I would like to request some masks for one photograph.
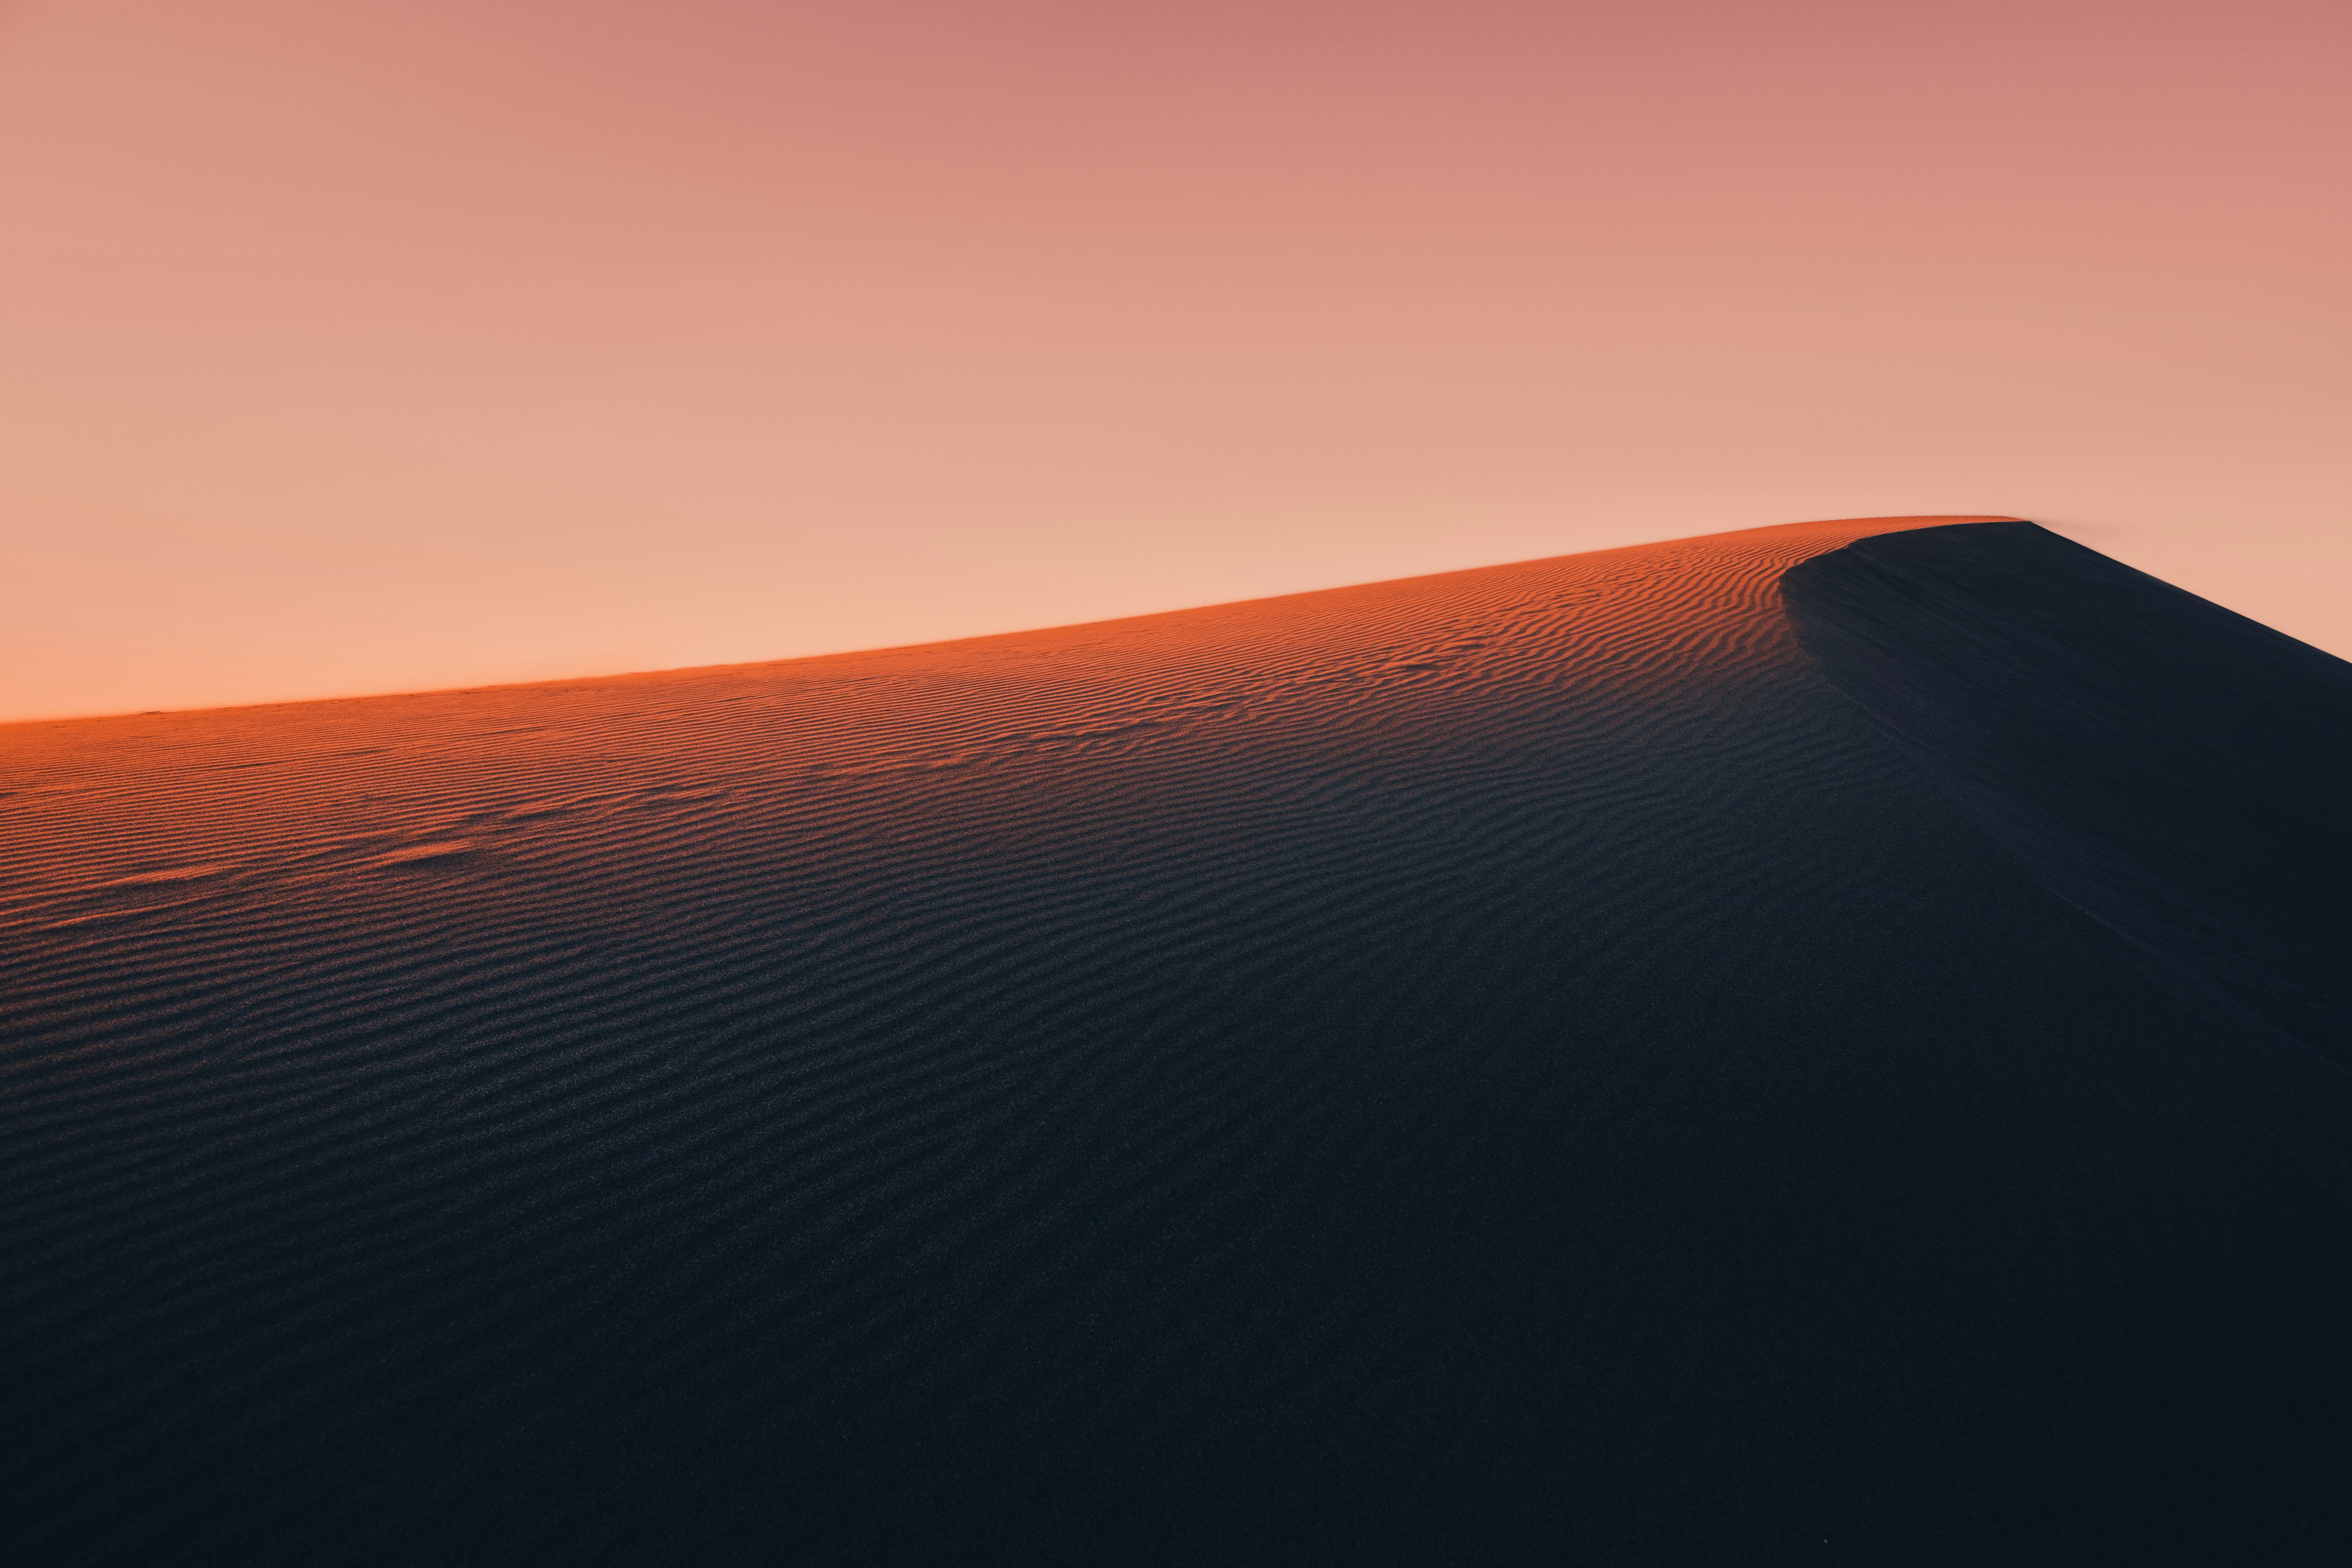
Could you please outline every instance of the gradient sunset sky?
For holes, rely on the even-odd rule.
[[[746,660],[1030,627],[1809,518],[1950,511],[2023,514],[2337,653],[2352,655],[2352,13],[2341,0],[2263,4],[1190,3],[1185,5],[690,0],[0,0],[0,719],[164,709]]]

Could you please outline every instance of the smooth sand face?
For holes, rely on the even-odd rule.
[[[1783,576],[1781,595],[1808,653],[1950,795],[1970,809],[2044,886],[2141,948],[2340,1065],[2352,1066],[2352,824],[2341,807],[2352,773],[2352,665],[2022,521],[1876,537],[1804,563]]]
[[[2343,1545],[2352,1271],[2333,1242],[2352,1216],[2345,1077],[2063,901],[1820,671],[1782,613],[1781,573],[1857,538],[1962,520],[1896,518],[1774,529],[961,644],[602,681],[0,729],[5,1017],[0,1410],[11,1430],[5,1540],[27,1560],[932,1560],[2281,1561]]]

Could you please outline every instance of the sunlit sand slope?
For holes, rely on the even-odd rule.
[[[1776,529],[963,644],[626,679],[0,729],[0,1556],[11,1561],[2278,1562],[2340,1559],[2352,1500],[2352,1098],[2345,1073],[2195,964],[2169,963],[2066,888],[1814,663],[1782,610],[1781,573],[1853,540],[1953,520],[1904,519]]]

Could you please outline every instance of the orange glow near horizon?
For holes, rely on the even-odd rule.
[[[2340,199],[2352,130],[2340,81],[2352,16],[2336,4],[1661,6],[1291,3],[1168,7],[676,0],[16,1],[0,15],[0,719],[166,709],[751,660],[1042,626],[1803,519],[1947,512],[2021,514],[2342,655],[2352,655],[2352,516],[2342,430],[2352,426],[2352,216]]]

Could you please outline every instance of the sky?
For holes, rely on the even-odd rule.
[[[2343,656],[2352,638],[2352,8],[2336,0],[1528,4],[1514,0],[0,0],[0,720],[173,709],[753,660],[1040,626],[1804,519],[1942,512],[2024,515]]]

